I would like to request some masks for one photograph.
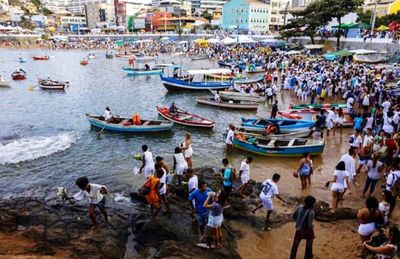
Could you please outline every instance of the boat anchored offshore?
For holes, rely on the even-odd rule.
[[[158,75],[162,73],[164,69],[156,68],[151,68],[148,63],[155,62],[155,57],[133,57],[129,59],[129,63],[131,64],[135,61],[134,65],[131,67],[125,67],[121,68],[127,73],[127,75],[135,76],[146,75]],[[144,64],[144,66],[139,68],[138,64]]]
[[[213,106],[221,108],[235,109],[242,110],[257,110],[258,108],[258,104],[259,103],[250,101],[232,100],[225,100],[221,99],[220,101],[216,101],[214,98],[198,97],[196,99],[197,103],[202,104]]]
[[[140,120],[140,123],[134,124],[132,119],[128,118],[120,117],[113,117],[112,122],[106,122],[103,116],[98,116],[86,114],[86,116],[91,126],[106,130],[106,131],[124,133],[131,133],[150,132],[170,131],[174,123],[168,121],[158,120]]]
[[[197,81],[196,82],[194,78],[193,81],[183,80],[179,78],[173,77],[167,77],[162,74],[160,75],[161,81],[165,87],[169,90],[198,90],[196,91],[203,90],[219,90],[226,89],[232,86],[232,81],[215,80],[211,81],[212,80],[207,80],[206,75],[221,74],[227,74],[232,72],[228,69],[205,69],[203,70],[187,70],[188,77],[193,76],[200,76],[204,78],[202,81]]]
[[[40,79],[38,80],[39,86],[42,90],[65,90],[65,87],[69,85],[69,82],[65,82],[52,80],[44,79]]]

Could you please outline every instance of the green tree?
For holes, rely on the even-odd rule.
[[[281,35],[285,38],[304,36],[310,37],[312,44],[316,44],[314,38],[318,29],[324,26],[329,22],[330,18],[326,16],[324,10],[324,6],[322,5],[322,1],[318,0],[310,4],[309,4],[305,10],[294,13],[296,17],[290,20],[289,23],[282,28]]]
[[[324,9],[325,15],[331,19],[336,18],[339,25],[338,26],[337,40],[336,45],[337,49],[340,49],[340,35],[341,37],[340,29],[342,18],[346,15],[352,12],[355,12],[364,2],[364,0],[321,0],[322,6],[324,6]]]
[[[205,11],[201,14],[201,18],[202,17],[206,19],[210,22],[212,20],[213,16],[212,14],[211,14],[206,11]]]
[[[371,10],[368,10],[365,12],[364,13],[362,9],[360,9],[357,11],[357,15],[358,17],[356,21],[359,23],[365,23],[370,24],[371,20],[372,12]]]

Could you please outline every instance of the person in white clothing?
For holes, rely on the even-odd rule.
[[[395,207],[398,193],[397,195],[393,193],[395,188],[398,183],[399,180],[400,182],[400,157],[396,157],[398,158],[393,159],[391,166],[392,169],[387,177],[386,182],[386,190],[392,192],[394,197],[392,204],[391,202],[390,210],[388,214],[389,218],[390,217]]]
[[[354,103],[354,99],[353,97],[349,97],[346,102],[346,109],[347,107],[348,111],[351,111],[353,108]]]
[[[382,104],[384,114],[385,113],[386,113],[388,112],[391,105],[391,102],[389,100],[385,100]]]
[[[198,189],[198,178],[196,174],[195,175],[194,170],[189,168],[187,171],[187,176],[189,180],[188,183],[188,192],[189,194],[195,190]]]
[[[251,211],[254,215],[255,212],[263,207],[267,210],[267,213],[265,221],[266,223],[270,222],[270,216],[272,212],[273,208],[273,203],[271,198],[276,197],[283,202],[286,203],[286,202],[279,194],[279,192],[277,184],[278,183],[280,179],[280,175],[278,174],[274,174],[272,178],[267,180],[263,183],[263,188],[260,194],[261,201],[262,201],[260,205],[255,208]]]
[[[378,155],[374,155],[371,160],[367,161],[367,166],[368,170],[367,177],[364,188],[362,197],[364,198],[369,188],[369,193],[368,197],[372,195],[375,189],[375,187],[378,181],[382,178],[381,175],[384,169],[384,165],[381,161],[377,160],[380,158],[379,157]]]
[[[216,91],[215,95],[214,96],[214,100],[217,102],[221,102],[221,98],[219,92],[220,91]]]
[[[109,107],[106,107],[105,111],[103,117],[104,115],[104,119],[106,122],[110,122],[112,120],[112,116],[113,117]]]
[[[152,153],[148,150],[148,146],[147,145],[143,145],[142,148],[143,153],[142,160],[142,166],[140,169],[140,173],[142,173],[144,171],[145,178],[147,179],[152,175],[155,173],[155,164],[154,162]]]
[[[394,128],[392,124],[393,124],[393,115],[394,115],[392,111],[390,111],[388,112],[383,114],[383,125],[382,129],[386,132],[384,133],[392,134],[394,132]]]
[[[349,148],[348,154],[343,155],[340,160],[341,162],[342,160],[345,164],[345,168],[346,170],[349,174],[349,180],[353,182],[354,183],[356,179],[356,172],[355,159],[354,159],[356,155],[354,146]],[[345,189],[347,189],[347,187],[349,186],[345,185]]]
[[[173,157],[174,157],[174,163],[173,170],[177,176],[178,181],[178,185],[181,186],[182,182],[183,175],[188,168],[188,165],[185,159],[181,149],[178,147],[176,147],[175,150]]]
[[[332,184],[331,188],[332,194],[332,206],[334,212],[337,208],[340,200],[342,199],[342,196],[346,188],[349,188],[349,174],[346,170],[346,166],[344,161],[340,161],[337,165],[334,172],[333,178],[334,179],[326,183],[327,188],[331,182]]]
[[[362,145],[362,137],[360,136],[360,132],[357,130],[355,130],[353,135],[351,135],[350,140],[350,146],[356,148],[357,150],[357,151],[361,149]]]
[[[242,161],[240,168],[239,175],[241,179],[242,184],[238,189],[238,193],[239,191],[240,195],[243,195],[243,192],[245,189],[249,180],[250,180],[250,165],[253,161],[253,159],[252,157],[248,157],[246,160]]]
[[[168,171],[165,169],[169,167],[162,166],[164,165],[163,157],[156,157],[155,171],[158,172],[161,170],[163,173],[161,178],[159,178],[160,180],[159,195],[160,193],[160,202],[164,205],[166,209],[166,213],[168,213],[170,212],[170,208],[167,197],[167,190],[168,178],[167,180]]]
[[[89,216],[93,224],[92,229],[95,229],[98,225],[96,218],[96,207],[98,207],[103,215],[105,220],[105,224],[109,224],[108,216],[107,211],[105,207],[106,201],[105,195],[108,194],[108,191],[106,187],[107,186],[90,183],[87,177],[80,177],[75,182],[81,191],[75,194],[73,198],[78,201],[87,198],[89,199]]]
[[[328,137],[330,132],[334,127],[335,125],[335,107],[332,107],[332,109],[327,111],[328,112],[326,120],[327,134]],[[335,131],[333,131],[333,135],[335,135]]]
[[[232,151],[233,149],[233,143],[235,132],[234,134],[235,127],[233,125],[229,125],[229,128],[225,142],[227,147],[227,151],[228,153]]]
[[[185,140],[182,145],[182,151],[184,152],[184,156],[186,161],[188,165],[188,168],[192,168],[192,155],[193,157],[192,141],[191,134],[187,132],[185,134]]]

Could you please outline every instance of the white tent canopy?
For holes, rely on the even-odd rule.
[[[213,38],[206,40],[210,43],[215,43],[213,44],[218,43],[222,42],[218,39],[216,38]]]
[[[360,55],[371,54],[377,53],[377,51],[375,50],[360,49],[358,50],[349,50],[349,52],[353,52],[352,53]]]
[[[284,54],[289,55],[298,55],[302,53],[300,51],[292,50],[287,52]]]
[[[229,37],[227,37],[223,39],[222,42],[226,45],[231,45],[237,42],[237,40]]]
[[[239,35],[238,38],[238,43],[255,43],[256,41],[249,37],[245,35]]]
[[[188,41],[179,41],[177,44],[181,45],[188,44]]]

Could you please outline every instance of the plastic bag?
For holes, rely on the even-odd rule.
[[[133,169],[133,173],[134,175],[138,175],[139,173],[139,168],[136,167],[136,165]]]

